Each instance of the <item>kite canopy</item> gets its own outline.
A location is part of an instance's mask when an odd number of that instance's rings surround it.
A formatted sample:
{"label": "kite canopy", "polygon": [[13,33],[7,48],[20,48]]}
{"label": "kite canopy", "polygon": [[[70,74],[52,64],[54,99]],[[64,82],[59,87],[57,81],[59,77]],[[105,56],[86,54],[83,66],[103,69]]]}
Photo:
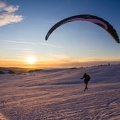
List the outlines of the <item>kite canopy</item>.
{"label": "kite canopy", "polygon": [[101,27],[105,30],[114,38],[117,43],[120,43],[120,41],[116,31],[112,25],[105,20],[99,17],[87,14],[81,14],[83,15],[78,15],[69,17],[62,20],[55,24],[48,32],[45,38],[45,40],[47,40],[52,32],[60,26],[69,22],[78,21],[85,21],[93,23]]}

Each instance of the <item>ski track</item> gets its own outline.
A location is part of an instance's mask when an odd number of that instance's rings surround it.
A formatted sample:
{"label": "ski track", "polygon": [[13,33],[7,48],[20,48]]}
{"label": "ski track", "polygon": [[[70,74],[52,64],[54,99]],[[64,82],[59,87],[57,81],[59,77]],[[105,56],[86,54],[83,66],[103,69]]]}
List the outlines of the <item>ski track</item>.
{"label": "ski track", "polygon": [[[94,67],[86,68],[82,69],[69,69],[53,70],[22,74],[20,75],[10,75],[8,74],[4,75],[0,75],[0,120],[120,120],[120,65],[116,65],[112,66],[108,66]],[[80,79],[85,71],[92,76],[89,86],[89,89],[85,92],[83,91],[84,87],[83,81]]]}

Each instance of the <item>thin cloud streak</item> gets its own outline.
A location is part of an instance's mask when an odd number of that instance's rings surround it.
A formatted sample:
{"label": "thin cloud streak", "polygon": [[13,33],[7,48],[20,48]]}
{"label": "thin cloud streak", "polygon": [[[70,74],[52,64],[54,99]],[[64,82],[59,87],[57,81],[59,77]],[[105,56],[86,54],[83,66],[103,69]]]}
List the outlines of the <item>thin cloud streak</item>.
{"label": "thin cloud streak", "polygon": [[57,48],[63,48],[61,46],[57,46],[52,44],[40,43],[28,42],[23,41],[19,41],[7,40],[3,40],[1,41],[10,43],[23,44],[29,44],[36,45],[40,44],[46,46]]}
{"label": "thin cloud streak", "polygon": [[41,44],[47,46],[58,48],[63,48],[60,46],[52,45],[52,44],[40,43]]}
{"label": "thin cloud streak", "polygon": [[4,40],[2,41],[12,43],[25,44],[32,44],[37,45],[37,43],[30,42],[26,42],[14,41]]}

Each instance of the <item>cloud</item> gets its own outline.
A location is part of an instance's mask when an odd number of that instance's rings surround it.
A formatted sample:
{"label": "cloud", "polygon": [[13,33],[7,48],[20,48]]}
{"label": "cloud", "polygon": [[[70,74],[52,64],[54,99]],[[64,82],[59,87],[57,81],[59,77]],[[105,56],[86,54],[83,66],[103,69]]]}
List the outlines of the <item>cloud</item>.
{"label": "cloud", "polygon": [[9,12],[7,13],[12,13],[18,10],[19,8],[19,6],[8,5],[5,3],[0,1],[0,11]]}
{"label": "cloud", "polygon": [[6,6],[6,4],[4,2],[0,1],[0,12],[2,9],[3,11]]}
{"label": "cloud", "polygon": [[15,10],[16,12],[19,8],[19,6],[8,5],[5,3],[0,1],[0,14],[1,12],[0,17],[0,26],[8,25],[8,24],[21,22],[23,20],[23,16],[21,15],[15,15]]}
{"label": "cloud", "polygon": [[40,43],[41,44],[47,46],[58,48],[63,48],[61,46],[57,46],[52,44]]}
{"label": "cloud", "polygon": [[3,42],[15,43],[20,44],[30,44],[37,45],[37,43],[29,42],[16,41],[7,40],[3,40]]}
{"label": "cloud", "polygon": [[5,7],[5,9],[4,10],[10,13],[17,11],[19,8],[19,6],[13,7],[15,6],[10,5],[12,6]]}

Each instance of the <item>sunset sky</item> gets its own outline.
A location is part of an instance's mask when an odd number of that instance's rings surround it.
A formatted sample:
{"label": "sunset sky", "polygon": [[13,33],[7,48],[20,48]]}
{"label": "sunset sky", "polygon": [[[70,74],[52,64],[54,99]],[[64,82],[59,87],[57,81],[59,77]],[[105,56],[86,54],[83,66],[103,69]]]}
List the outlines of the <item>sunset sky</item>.
{"label": "sunset sky", "polygon": [[102,64],[110,62],[115,62],[120,63],[120,46],[106,31],[94,24],[87,22],[79,21],[66,24],[60,27],[53,32],[47,41],[45,41],[45,37],[49,29],[57,22],[65,18],[76,15],[85,14],[89,14],[98,16],[106,20],[113,25],[117,32],[120,37],[120,0],[0,0],[0,50],[0,67],[37,67],[41,68],[54,67],[73,67],[88,66],[98,64]]}

